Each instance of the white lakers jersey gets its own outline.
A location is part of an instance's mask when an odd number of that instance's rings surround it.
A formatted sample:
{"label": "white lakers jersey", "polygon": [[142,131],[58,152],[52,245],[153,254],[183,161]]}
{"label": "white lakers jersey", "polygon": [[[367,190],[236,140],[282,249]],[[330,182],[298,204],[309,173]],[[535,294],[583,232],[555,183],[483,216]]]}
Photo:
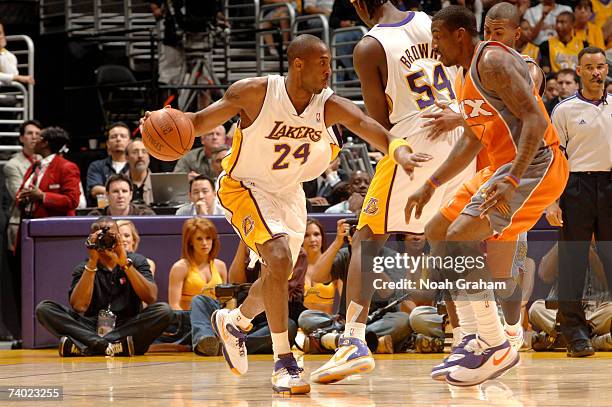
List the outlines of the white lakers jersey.
{"label": "white lakers jersey", "polygon": [[317,178],[325,171],[339,150],[338,142],[332,130],[325,127],[324,107],[327,100],[334,92],[326,88],[319,94],[314,95],[305,110],[299,116],[286,91],[284,77],[276,75],[269,75],[267,83],[267,90],[263,105],[257,119],[247,128],[242,130],[238,124],[234,137],[231,151],[223,160],[223,169],[232,179],[249,183],[259,188],[272,192],[295,187],[300,183]]}
{"label": "white lakers jersey", "polygon": [[395,24],[379,24],[373,27],[366,35],[373,37],[381,44],[384,49],[386,56],[388,74],[385,92],[387,97],[390,123],[394,125],[402,121],[407,121],[416,128],[420,126],[420,116],[425,113],[436,112],[440,110],[435,104],[436,100],[444,104],[450,104],[453,109],[457,111],[454,91],[452,87],[457,73],[457,68],[446,68],[438,59],[432,48],[431,20],[429,16],[422,12],[410,12],[404,20]]}

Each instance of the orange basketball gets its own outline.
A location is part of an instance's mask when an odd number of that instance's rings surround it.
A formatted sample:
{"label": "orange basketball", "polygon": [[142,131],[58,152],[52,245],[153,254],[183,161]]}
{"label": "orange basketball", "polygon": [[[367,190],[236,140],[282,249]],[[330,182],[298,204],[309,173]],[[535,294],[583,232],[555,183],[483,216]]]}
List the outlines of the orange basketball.
{"label": "orange basketball", "polygon": [[144,123],[143,128],[143,142],[150,155],[162,161],[174,161],[180,158],[190,150],[194,142],[194,128],[192,123],[183,112],[170,108],[165,108],[153,112]]}

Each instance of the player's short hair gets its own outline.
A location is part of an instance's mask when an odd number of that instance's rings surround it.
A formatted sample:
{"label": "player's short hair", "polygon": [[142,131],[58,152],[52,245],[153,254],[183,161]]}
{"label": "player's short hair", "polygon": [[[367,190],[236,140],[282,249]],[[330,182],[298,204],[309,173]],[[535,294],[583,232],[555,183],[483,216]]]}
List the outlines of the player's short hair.
{"label": "player's short hair", "polygon": [[579,62],[579,65],[583,55],[588,54],[602,54],[604,57],[604,62],[606,59],[606,55],[604,50],[598,47],[594,47],[590,46],[584,48],[579,52],[578,57],[578,64]]}
{"label": "player's short hair", "polygon": [[365,5],[369,16],[371,17],[376,11],[376,10],[384,4],[388,2],[388,0],[361,0]]}
{"label": "player's short hair", "polygon": [[133,190],[133,186],[132,182],[128,176],[122,173],[117,173],[119,174],[112,174],[107,180],[105,185],[105,189],[107,193],[110,191],[110,187],[112,183],[117,182],[125,182],[128,184],[130,192],[134,191]]}
{"label": "player's short hair", "polygon": [[577,1],[574,7],[574,11],[575,10],[580,7],[588,9],[592,11],[592,5],[590,0],[581,0]]}
{"label": "player's short hair", "polygon": [[500,2],[502,3],[495,4],[487,13],[485,18],[488,18],[492,20],[508,20],[515,28],[520,26],[521,20],[521,16],[519,12],[517,7],[507,2]]}
{"label": "player's short hair", "polygon": [[196,177],[192,178],[189,182],[189,190],[191,193],[191,189],[194,182],[201,180],[207,181],[209,182],[211,186],[213,191],[215,191],[215,184],[213,180],[209,177],[205,175],[197,175]]}
{"label": "player's short hair", "polygon": [[576,83],[579,83],[579,79],[580,80],[575,70],[570,68],[565,68],[560,70],[559,70],[556,75],[557,75],[557,80],[560,75],[571,75]]}
{"label": "player's short hair", "polygon": [[122,122],[114,122],[108,127],[107,136],[107,140],[110,136],[110,131],[115,128],[117,127],[121,127],[127,129],[128,133],[131,139],[131,130],[129,126],[126,123]]}
{"label": "player's short hair", "polygon": [[560,19],[558,18],[564,16],[568,16],[573,23],[575,21],[575,17],[573,13],[573,12],[568,11],[564,11],[557,15],[556,20]]}
{"label": "player's short hair", "polygon": [[37,120],[33,119],[29,120],[27,120],[22,123],[19,128],[19,135],[24,137],[26,128],[28,125],[32,125],[36,126],[39,130],[43,128],[42,124]]}
{"label": "player's short hair", "polygon": [[47,127],[41,131],[40,137],[47,142],[52,153],[59,153],[62,148],[70,142],[70,137],[66,130],[60,127]]}
{"label": "player's short hair", "polygon": [[318,49],[323,45],[327,48],[327,46],[324,41],[317,37],[313,35],[307,34],[302,34],[292,40],[287,49],[287,59],[290,66],[296,58],[302,58],[313,50]]}
{"label": "player's short hair", "polygon": [[435,14],[432,19],[432,22],[438,21],[442,21],[445,27],[450,31],[454,31],[460,28],[464,29],[471,35],[475,37],[478,33],[476,19],[475,15],[470,10],[462,6],[452,5],[442,9]]}

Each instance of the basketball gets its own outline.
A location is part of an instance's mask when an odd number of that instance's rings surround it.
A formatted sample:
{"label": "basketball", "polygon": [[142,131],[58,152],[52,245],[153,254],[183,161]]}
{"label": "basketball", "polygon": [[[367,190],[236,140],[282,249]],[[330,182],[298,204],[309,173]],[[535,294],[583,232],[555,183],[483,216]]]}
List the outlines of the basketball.
{"label": "basketball", "polygon": [[180,158],[190,150],[194,142],[194,130],[192,122],[188,119],[184,113],[178,110],[170,108],[165,108],[153,112],[145,122],[143,126],[143,142],[150,155],[162,161],[174,161]]}

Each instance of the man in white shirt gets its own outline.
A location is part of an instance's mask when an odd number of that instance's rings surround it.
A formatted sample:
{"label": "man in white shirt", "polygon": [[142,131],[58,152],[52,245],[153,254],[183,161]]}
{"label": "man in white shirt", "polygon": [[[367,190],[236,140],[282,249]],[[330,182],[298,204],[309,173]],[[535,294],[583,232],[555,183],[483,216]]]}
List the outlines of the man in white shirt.
{"label": "man in white shirt", "polygon": [[212,215],[224,215],[225,213],[223,209],[218,202],[215,192],[214,182],[210,178],[203,175],[199,175],[190,180],[190,184],[189,197],[190,203],[185,204],[178,208],[175,214],[181,216]]}
{"label": "man in white shirt", "polygon": [[573,14],[571,7],[563,5],[556,4],[555,0],[540,0],[540,4],[530,8],[526,11],[523,17],[533,27],[531,40],[534,44],[539,45],[551,37],[555,35],[555,25],[557,16],[566,10]]}
{"label": "man in white shirt", "polygon": [[559,247],[559,319],[562,331],[567,343],[567,354],[571,357],[591,356],[594,350],[589,338],[590,334],[582,305],[585,276],[588,265],[588,255],[591,239],[594,235],[601,261],[607,276],[608,286],[612,288],[612,206],[610,202],[612,198],[612,95],[606,93],[604,87],[608,70],[604,50],[594,47],[587,47],[580,52],[577,73],[581,77],[582,87],[575,96],[566,99],[557,105],[553,111],[551,118],[567,155],[570,169],[570,176],[559,206],[553,205],[547,209],[547,218],[552,225],[561,227]]}
{"label": "man in white shirt", "polygon": [[29,120],[22,123],[19,130],[19,140],[22,145],[22,151],[17,153],[7,162],[3,168],[6,188],[11,200],[11,205],[14,200],[16,193],[23,181],[24,176],[29,167],[35,162],[40,160],[40,156],[34,153],[34,148],[40,136],[42,126],[40,122],[36,120]]}

